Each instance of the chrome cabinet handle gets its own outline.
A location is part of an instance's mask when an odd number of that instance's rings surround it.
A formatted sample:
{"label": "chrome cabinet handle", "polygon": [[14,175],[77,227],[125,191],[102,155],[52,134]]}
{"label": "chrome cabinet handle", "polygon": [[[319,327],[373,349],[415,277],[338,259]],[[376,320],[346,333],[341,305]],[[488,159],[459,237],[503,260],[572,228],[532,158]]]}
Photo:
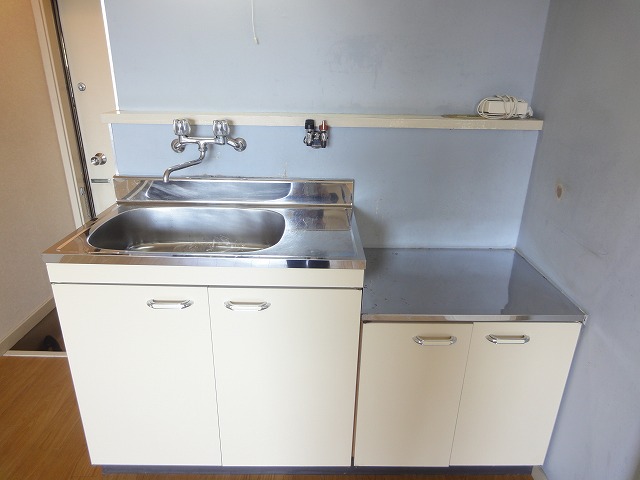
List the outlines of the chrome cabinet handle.
{"label": "chrome cabinet handle", "polygon": [[227,309],[234,311],[261,311],[267,309],[272,305],[268,302],[246,302],[230,301],[226,301],[224,304]]}
{"label": "chrome cabinet handle", "polygon": [[525,344],[529,342],[530,338],[528,335],[500,335],[489,334],[485,338],[489,341],[495,344]]}
{"label": "chrome cabinet handle", "polygon": [[457,340],[456,336],[440,337],[429,337],[415,336],[411,338],[415,343],[421,346],[442,346],[453,345]]}
{"label": "chrome cabinet handle", "polygon": [[152,299],[147,301],[147,306],[154,309],[184,309],[189,307],[195,303],[191,300],[158,300]]}

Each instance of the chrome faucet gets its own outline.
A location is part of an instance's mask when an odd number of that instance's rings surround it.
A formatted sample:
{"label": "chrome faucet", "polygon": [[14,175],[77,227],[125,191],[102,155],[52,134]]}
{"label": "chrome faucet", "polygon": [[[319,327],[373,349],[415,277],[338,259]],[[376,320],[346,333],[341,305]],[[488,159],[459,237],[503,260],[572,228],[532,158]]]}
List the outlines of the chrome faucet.
{"label": "chrome faucet", "polygon": [[171,142],[171,148],[177,153],[183,153],[187,144],[194,144],[198,145],[199,155],[197,159],[173,166],[166,169],[163,175],[163,180],[166,184],[169,180],[169,175],[175,171],[196,165],[201,163],[205,157],[209,145],[217,144],[222,145],[228,144],[241,153],[246,147],[246,141],[241,138],[233,138],[229,136],[230,128],[227,120],[214,120],[213,125],[213,129],[214,137],[202,137],[190,136],[191,130],[191,125],[187,119],[173,119],[173,126],[174,134],[179,137]]}
{"label": "chrome faucet", "polygon": [[230,128],[227,120],[215,120],[213,123],[213,132],[215,136],[214,143],[222,145],[227,144],[233,147],[236,151],[240,152],[245,150],[246,146],[246,141],[241,138],[233,138],[229,136],[230,132]]}

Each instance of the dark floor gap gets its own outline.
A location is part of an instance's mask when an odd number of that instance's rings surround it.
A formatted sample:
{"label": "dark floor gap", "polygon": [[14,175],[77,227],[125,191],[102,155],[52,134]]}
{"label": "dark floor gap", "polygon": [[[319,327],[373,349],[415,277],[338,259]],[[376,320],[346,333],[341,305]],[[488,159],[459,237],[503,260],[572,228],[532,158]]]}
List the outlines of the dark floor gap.
{"label": "dark floor gap", "polygon": [[9,350],[16,351],[39,351],[62,352],[66,351],[56,308],[48,314],[23,337]]}

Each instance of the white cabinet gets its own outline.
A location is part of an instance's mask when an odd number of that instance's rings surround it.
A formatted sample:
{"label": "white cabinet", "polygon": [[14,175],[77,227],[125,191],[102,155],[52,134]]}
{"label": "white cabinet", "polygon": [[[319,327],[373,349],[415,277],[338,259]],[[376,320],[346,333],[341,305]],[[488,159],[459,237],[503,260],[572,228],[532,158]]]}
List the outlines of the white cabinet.
{"label": "white cabinet", "polygon": [[367,323],[363,325],[355,447],[355,464],[374,466],[448,466],[472,328],[472,324],[386,323]]}
{"label": "white cabinet", "polygon": [[[358,282],[335,288],[335,277],[327,278],[325,284],[310,278],[308,287],[294,288],[288,275],[298,274],[296,268],[287,273],[287,282],[258,286],[189,286],[196,277],[165,268],[155,279],[168,285],[122,285],[123,271],[101,268],[91,284],[72,283],[86,273],[68,265],[53,287],[92,463],[105,465],[248,466],[350,466],[353,451],[355,466],[542,465],[582,324],[558,322],[419,322],[415,316],[411,321],[372,322],[363,324],[355,445],[353,441],[362,291]],[[212,269],[209,279],[236,283],[247,275]],[[142,272],[131,270],[131,278],[141,278]],[[144,278],[152,278],[146,266]],[[272,283],[278,275],[269,271]]]}
{"label": "white cabinet", "polygon": [[[543,464],[580,330],[581,323],[477,322],[473,324],[389,323],[371,323],[363,324],[354,461],[359,466],[536,465]],[[424,347],[414,343],[412,337],[424,338]],[[448,337],[456,337],[456,343],[447,346]]]}
{"label": "white cabinet", "polygon": [[451,465],[539,465],[543,464],[571,363],[581,324],[569,323],[488,322],[475,324],[469,354],[451,459]]}
{"label": "white cabinet", "polygon": [[228,466],[349,466],[351,460],[361,293],[359,289],[222,288],[221,288],[210,288],[209,293],[223,465]]}
{"label": "white cabinet", "polygon": [[220,465],[220,451],[207,292],[205,287],[53,284],[54,292],[92,463],[106,465]]}

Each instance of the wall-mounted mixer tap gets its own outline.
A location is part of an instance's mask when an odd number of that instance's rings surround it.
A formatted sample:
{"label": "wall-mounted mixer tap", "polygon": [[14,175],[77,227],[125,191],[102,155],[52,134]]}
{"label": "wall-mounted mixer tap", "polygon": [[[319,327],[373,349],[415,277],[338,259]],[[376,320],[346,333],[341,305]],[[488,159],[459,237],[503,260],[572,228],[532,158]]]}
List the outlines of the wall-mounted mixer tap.
{"label": "wall-mounted mixer tap", "polygon": [[308,146],[315,148],[326,148],[328,140],[328,132],[329,126],[325,120],[323,120],[316,131],[315,122],[312,118],[305,121],[305,127],[306,133],[303,142]]}
{"label": "wall-mounted mixer tap", "polygon": [[208,145],[223,145],[227,144],[233,147],[237,151],[242,152],[246,147],[246,141],[241,138],[233,138],[229,136],[230,130],[228,121],[224,120],[213,120],[213,137],[202,137],[190,136],[191,130],[191,125],[187,119],[176,119],[172,121],[174,134],[178,137],[171,142],[171,148],[177,153],[183,153],[187,144],[194,144],[198,145],[199,155],[197,159],[173,166],[165,170],[163,177],[165,183],[169,181],[169,175],[175,171],[196,165],[202,162],[206,154]]}
{"label": "wall-mounted mixer tap", "polygon": [[227,144],[233,147],[236,151],[240,152],[245,150],[246,146],[246,141],[241,138],[233,138],[229,136],[230,132],[230,128],[228,122],[225,120],[215,120],[213,123],[213,130],[215,137],[215,143],[222,145]]}

